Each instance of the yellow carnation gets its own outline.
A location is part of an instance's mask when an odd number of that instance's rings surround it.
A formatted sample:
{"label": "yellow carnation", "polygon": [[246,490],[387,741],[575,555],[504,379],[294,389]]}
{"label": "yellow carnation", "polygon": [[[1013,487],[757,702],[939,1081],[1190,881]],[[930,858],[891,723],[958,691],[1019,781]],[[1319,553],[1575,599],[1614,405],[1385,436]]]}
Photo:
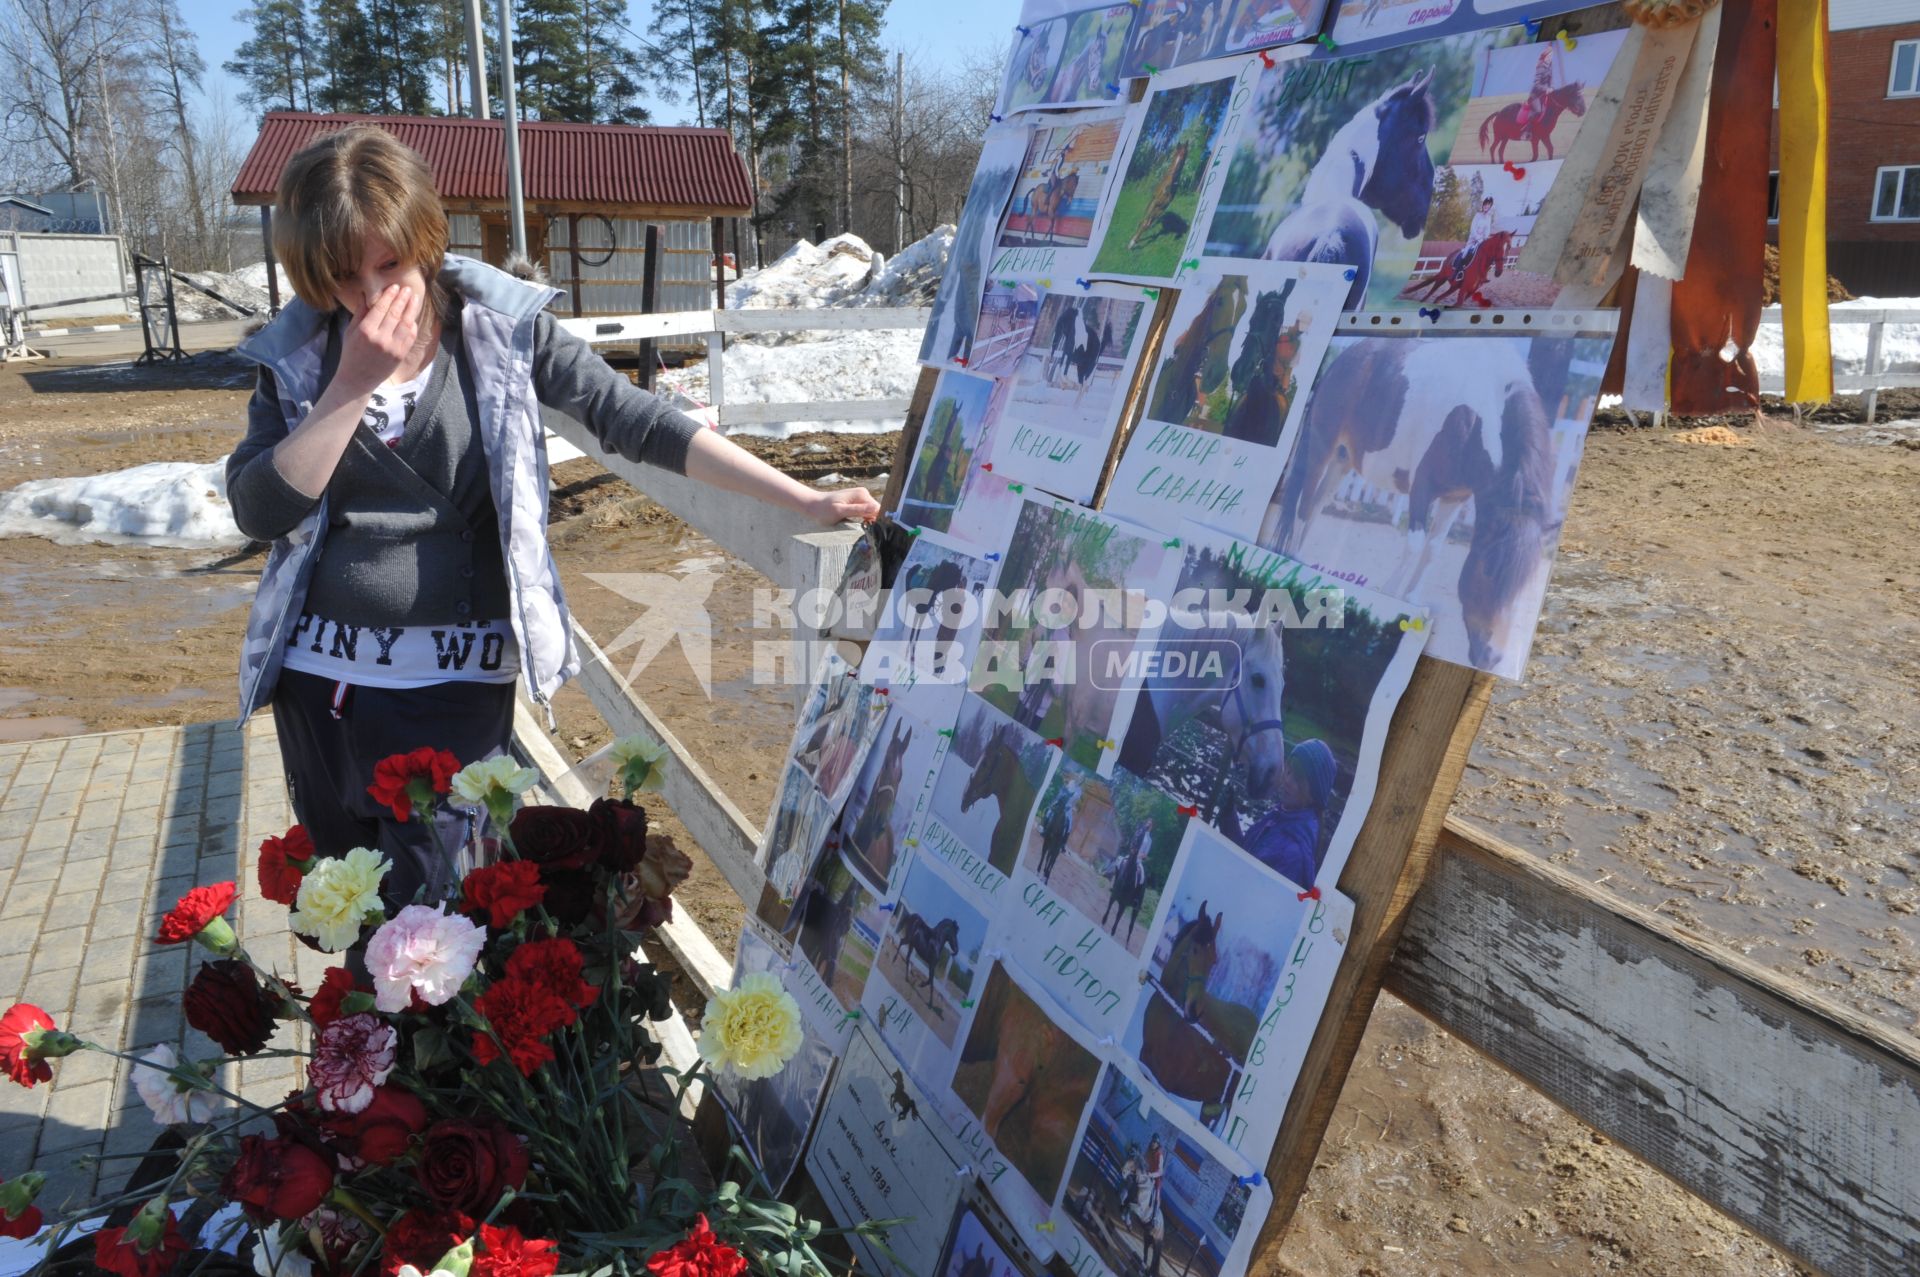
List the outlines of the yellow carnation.
{"label": "yellow carnation", "polygon": [[320,858],[303,877],[289,922],[296,932],[311,937],[327,952],[338,952],[355,943],[367,918],[382,912],[379,887],[391,864],[374,850],[356,847],[341,858]]}
{"label": "yellow carnation", "polygon": [[664,783],[663,763],[669,756],[668,750],[638,734],[617,739],[609,748],[609,756],[628,787],[630,797],[632,791],[661,791]]}
{"label": "yellow carnation", "polygon": [[459,806],[476,807],[519,796],[533,786],[540,778],[534,769],[519,766],[511,756],[501,754],[470,764],[454,774],[451,780],[451,792]]}
{"label": "yellow carnation", "polygon": [[773,974],[762,972],[746,975],[734,989],[716,994],[707,1004],[698,1045],[701,1058],[717,1072],[731,1072],[745,1079],[765,1078],[780,1072],[800,1049],[803,1039],[800,1007]]}

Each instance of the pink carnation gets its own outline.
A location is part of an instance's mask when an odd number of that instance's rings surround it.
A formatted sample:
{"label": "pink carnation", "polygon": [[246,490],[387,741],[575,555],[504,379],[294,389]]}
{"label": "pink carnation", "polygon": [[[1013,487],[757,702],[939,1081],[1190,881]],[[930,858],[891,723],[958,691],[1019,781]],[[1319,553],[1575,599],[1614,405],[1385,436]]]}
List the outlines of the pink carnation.
{"label": "pink carnation", "polygon": [[396,1065],[398,1036],[394,1028],[370,1013],[362,1013],[337,1019],[320,1030],[309,1069],[310,1080],[316,1090],[316,1100],[324,1111],[354,1114],[363,1111],[373,1100],[376,1088],[387,1079]]}
{"label": "pink carnation", "polygon": [[366,948],[366,962],[374,984],[376,1008],[389,1014],[407,1009],[415,989],[426,1004],[439,1007],[452,998],[472,971],[486,939],[486,930],[464,917],[421,905],[409,905],[375,931]]}

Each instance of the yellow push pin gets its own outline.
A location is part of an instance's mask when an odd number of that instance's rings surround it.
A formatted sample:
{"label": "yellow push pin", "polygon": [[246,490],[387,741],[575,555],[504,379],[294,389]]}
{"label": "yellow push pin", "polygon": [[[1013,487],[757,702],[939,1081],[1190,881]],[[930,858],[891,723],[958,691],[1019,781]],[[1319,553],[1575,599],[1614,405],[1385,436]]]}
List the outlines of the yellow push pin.
{"label": "yellow push pin", "polygon": [[1096,743],[1101,750],[1112,750],[1117,748],[1116,742],[1110,739],[1103,738]]}
{"label": "yellow push pin", "polygon": [[1571,51],[1576,47],[1577,41],[1566,28],[1561,28],[1557,34],[1557,38],[1565,50]]}

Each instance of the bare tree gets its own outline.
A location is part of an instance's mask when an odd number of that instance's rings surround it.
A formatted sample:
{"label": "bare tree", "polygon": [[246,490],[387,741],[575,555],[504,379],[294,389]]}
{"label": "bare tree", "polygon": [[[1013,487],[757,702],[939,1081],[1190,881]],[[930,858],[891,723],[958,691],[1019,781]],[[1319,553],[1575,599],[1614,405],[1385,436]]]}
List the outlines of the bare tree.
{"label": "bare tree", "polygon": [[191,31],[186,29],[174,0],[146,0],[142,14],[152,94],[169,124],[169,149],[180,157],[184,184],[183,203],[192,223],[194,256],[203,258],[209,249],[205,201],[202,195],[202,173],[196,154],[194,131],[189,119],[188,91],[199,89],[205,68]]}
{"label": "bare tree", "polygon": [[62,171],[60,182],[76,190],[90,178],[82,157],[102,103],[98,89],[102,59],[114,56],[116,48],[95,38],[98,31],[117,32],[115,0],[5,0],[8,21],[0,21],[0,105],[10,129],[18,129],[31,143],[47,150]]}

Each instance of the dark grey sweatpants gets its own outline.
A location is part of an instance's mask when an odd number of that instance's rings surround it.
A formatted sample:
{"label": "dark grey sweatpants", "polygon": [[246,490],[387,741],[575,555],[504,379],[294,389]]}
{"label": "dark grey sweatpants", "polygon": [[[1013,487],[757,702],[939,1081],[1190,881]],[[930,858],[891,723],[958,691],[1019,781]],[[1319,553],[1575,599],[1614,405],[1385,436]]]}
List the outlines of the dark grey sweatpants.
{"label": "dark grey sweatpants", "polygon": [[374,848],[393,862],[381,892],[389,916],[416,899],[437,905],[453,886],[453,866],[467,835],[467,819],[461,812],[443,812],[432,828],[412,816],[403,823],[368,793],[376,764],[385,757],[425,746],[451,751],[463,766],[507,749],[513,720],[514,684],[451,682],[401,690],[349,685],[334,717],[335,681],[296,671],[281,671],[271,702],[296,818],[306,828],[318,855],[339,856],[356,847]]}

